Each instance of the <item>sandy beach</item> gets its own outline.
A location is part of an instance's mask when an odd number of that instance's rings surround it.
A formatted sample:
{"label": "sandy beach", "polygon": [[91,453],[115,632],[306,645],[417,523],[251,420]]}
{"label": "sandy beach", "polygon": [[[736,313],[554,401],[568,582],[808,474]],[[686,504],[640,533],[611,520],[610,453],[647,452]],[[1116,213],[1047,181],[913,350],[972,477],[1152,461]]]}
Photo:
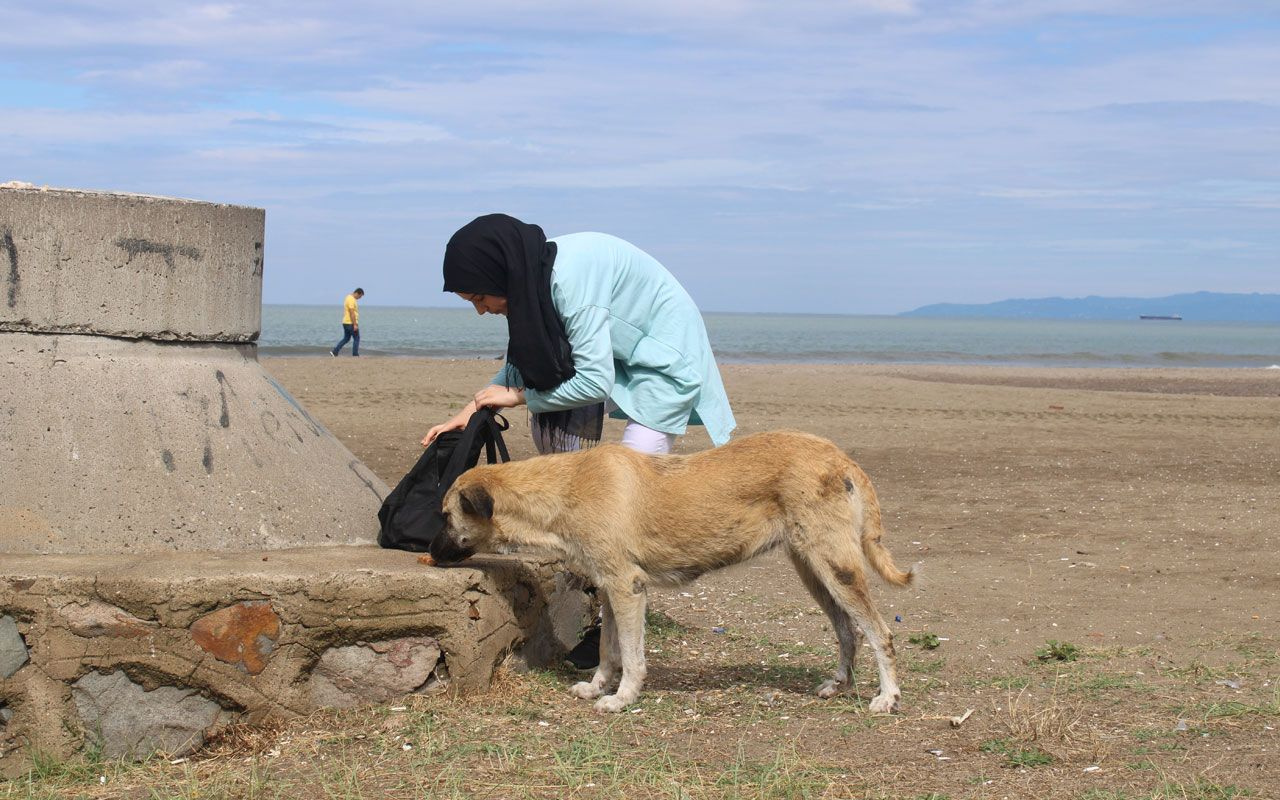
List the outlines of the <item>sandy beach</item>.
{"label": "sandy beach", "polygon": [[[894,629],[946,631],[953,657],[982,668],[1023,657],[1048,638],[1097,645],[1195,647],[1223,634],[1271,633],[1280,617],[1280,578],[1275,567],[1280,524],[1280,370],[1077,369],[974,367],[798,365],[729,365],[722,368],[741,434],[790,427],[827,436],[851,454],[872,477],[884,509],[888,544],[901,563],[922,562],[924,579],[911,591],[876,590],[885,615],[903,619]],[[267,358],[264,365],[357,455],[392,485],[421,452],[417,441],[431,425],[450,416],[496,370],[497,362],[368,358]],[[756,614],[727,597],[747,587],[790,607],[811,603],[782,556],[774,555],[702,579],[706,597],[693,603],[676,591],[660,594],[653,602],[691,625],[751,625]],[[533,456],[525,411],[512,412],[508,441],[514,459]],[[677,453],[709,447],[705,433],[693,427],[678,440]],[[823,617],[809,615],[797,623],[807,638],[822,639]],[[620,437],[620,423],[611,422],[605,439]]]}
{"label": "sandy beach", "polygon": [[[836,664],[831,628],[780,552],[710,574],[684,588],[649,591],[645,693],[626,713],[602,716],[565,690],[586,674],[562,665],[526,670],[519,658],[501,661],[492,684],[474,694],[411,694],[395,705],[334,710],[229,732],[196,757],[116,766],[101,761],[32,775],[39,794],[0,784],[0,797],[184,797],[767,798],[1160,800],[1274,796],[1280,781],[1280,574],[1280,370],[1067,369],[789,364],[722,367],[741,435],[775,428],[797,428],[829,437],[861,463],[877,487],[886,526],[885,542],[901,564],[922,564],[917,584],[897,590],[873,580],[873,597],[894,633],[902,707],[892,716],[869,713],[876,682],[869,654],[860,654],[851,691],[820,701],[813,693]],[[497,370],[497,361],[327,357],[262,358],[265,367],[375,473],[392,484],[417,460],[424,431],[453,414]],[[510,413],[509,445],[515,459],[533,456],[526,413]],[[710,446],[705,433],[694,428],[676,444],[680,453]],[[610,421],[605,439],[618,439],[622,425]],[[435,569],[400,553],[413,569]]]}

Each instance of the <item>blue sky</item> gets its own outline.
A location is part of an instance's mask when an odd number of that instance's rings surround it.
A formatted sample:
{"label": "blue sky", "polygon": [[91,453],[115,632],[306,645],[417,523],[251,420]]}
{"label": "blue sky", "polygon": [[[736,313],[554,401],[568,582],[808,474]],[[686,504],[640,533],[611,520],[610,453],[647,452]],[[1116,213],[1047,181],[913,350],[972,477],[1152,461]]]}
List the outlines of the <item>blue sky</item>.
{"label": "blue sky", "polygon": [[679,277],[704,310],[893,314],[932,302],[985,302],[1018,297],[1280,291],[1280,3],[1083,0],[884,0],[532,2],[186,2],[153,0],[0,2],[0,181],[148,193],[257,206],[267,209],[266,302],[333,303],[359,283],[369,304],[449,305],[440,291],[440,256],[451,232],[478,214],[505,210],[555,234],[596,229],[622,236],[655,255]]}

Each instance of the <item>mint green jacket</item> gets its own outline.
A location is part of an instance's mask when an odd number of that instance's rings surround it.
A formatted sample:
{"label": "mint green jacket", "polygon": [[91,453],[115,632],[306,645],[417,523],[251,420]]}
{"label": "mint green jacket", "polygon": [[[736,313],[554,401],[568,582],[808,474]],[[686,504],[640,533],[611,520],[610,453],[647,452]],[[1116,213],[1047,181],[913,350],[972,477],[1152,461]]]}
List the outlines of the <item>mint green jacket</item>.
{"label": "mint green jacket", "polygon": [[[529,410],[535,413],[575,408],[611,399],[618,409],[612,416],[628,418],[656,431],[683,435],[688,424],[704,425],[715,445],[726,443],[736,425],[701,316],[690,295],[657,260],[622,239],[601,233],[577,233],[554,238],[558,250],[551,278],[552,303],[565,325],[577,374],[550,391],[525,390]],[[492,380],[498,385],[524,386],[517,370],[508,363]]]}

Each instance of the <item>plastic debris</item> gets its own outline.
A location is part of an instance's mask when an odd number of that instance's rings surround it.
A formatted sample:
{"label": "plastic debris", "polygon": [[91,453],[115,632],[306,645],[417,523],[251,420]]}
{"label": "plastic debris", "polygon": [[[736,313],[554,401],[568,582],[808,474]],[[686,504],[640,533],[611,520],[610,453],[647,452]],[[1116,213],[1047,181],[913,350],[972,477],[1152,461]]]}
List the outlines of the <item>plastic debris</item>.
{"label": "plastic debris", "polygon": [[1235,680],[1224,679],[1216,681],[1216,684],[1228,687],[1232,689],[1239,690],[1241,686],[1240,682]]}
{"label": "plastic debris", "polygon": [[1184,732],[1188,730],[1187,721],[1186,719],[1179,719],[1174,729],[1176,731],[1180,732]]}
{"label": "plastic debris", "polygon": [[898,623],[902,623],[902,619],[901,615],[895,615],[894,621]]}
{"label": "plastic debris", "polygon": [[713,633],[718,634],[722,634],[726,633],[726,628],[721,626],[716,626],[711,629]]}
{"label": "plastic debris", "polygon": [[959,727],[974,713],[974,709],[967,709],[962,715],[949,717],[949,721],[952,727]]}

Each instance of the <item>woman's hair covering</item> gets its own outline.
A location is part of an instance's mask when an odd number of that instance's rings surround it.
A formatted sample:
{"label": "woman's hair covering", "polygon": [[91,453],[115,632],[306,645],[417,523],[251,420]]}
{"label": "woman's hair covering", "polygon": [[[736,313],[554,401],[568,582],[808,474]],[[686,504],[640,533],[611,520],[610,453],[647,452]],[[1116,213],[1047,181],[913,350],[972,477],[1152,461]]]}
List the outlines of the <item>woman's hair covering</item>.
{"label": "woman's hair covering", "polygon": [[551,390],[575,374],[571,348],[563,324],[552,303],[550,277],[556,254],[556,244],[547,241],[543,229],[503,214],[491,214],[477,218],[456,232],[446,246],[443,269],[445,291],[506,297],[509,335],[508,361],[519,370],[527,386],[539,390]]}
{"label": "woman's hair covering", "polygon": [[[518,370],[527,387],[544,391],[553,389],[575,374],[571,347],[562,321],[552,302],[550,281],[557,251],[555,242],[548,242],[542,228],[501,213],[480,216],[457,231],[447,243],[443,264],[444,292],[501,296],[507,299],[508,344],[507,361]],[[550,441],[568,444],[577,441],[598,441],[602,430],[603,406],[534,415],[535,423],[548,433]]]}

